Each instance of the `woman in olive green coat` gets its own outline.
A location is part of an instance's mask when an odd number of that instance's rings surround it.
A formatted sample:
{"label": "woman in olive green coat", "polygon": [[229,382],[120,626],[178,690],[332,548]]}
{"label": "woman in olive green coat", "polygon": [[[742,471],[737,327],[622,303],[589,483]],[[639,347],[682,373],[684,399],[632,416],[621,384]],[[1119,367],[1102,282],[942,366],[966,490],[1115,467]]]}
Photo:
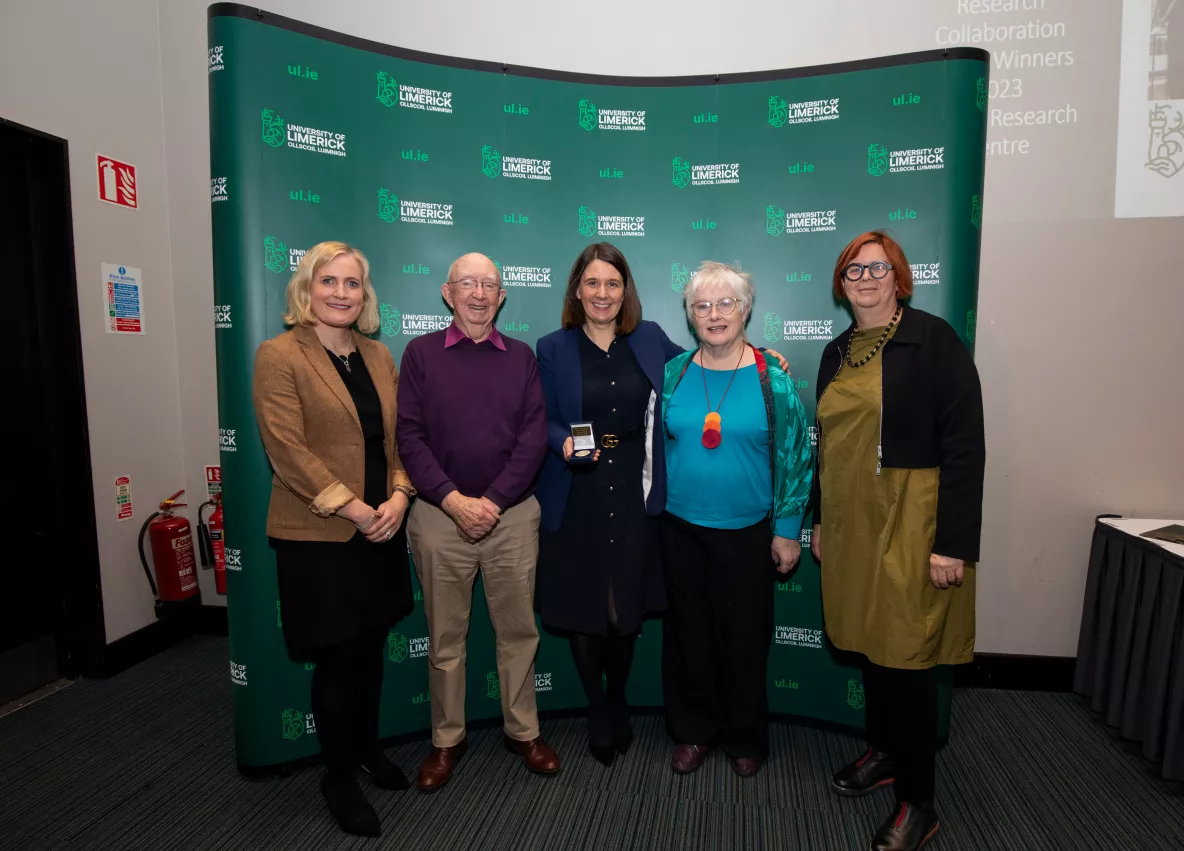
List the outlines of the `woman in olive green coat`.
{"label": "woman in olive green coat", "polygon": [[911,270],[900,246],[883,232],[869,232],[853,240],[838,258],[833,279],[835,296],[849,301],[856,323],[824,349],[818,380],[819,475],[815,475],[813,549],[820,563],[826,631],[837,648],[863,654],[868,748],[862,757],[836,773],[831,787],[842,796],[858,796],[895,783],[897,806],[871,842],[873,851],[911,851],[924,845],[940,828],[934,804],[934,762],[937,734],[937,695],[933,665],[971,662],[974,644],[974,587],[980,535],[983,470],[985,456],[981,388],[970,353],[945,320],[901,304],[912,291]]}

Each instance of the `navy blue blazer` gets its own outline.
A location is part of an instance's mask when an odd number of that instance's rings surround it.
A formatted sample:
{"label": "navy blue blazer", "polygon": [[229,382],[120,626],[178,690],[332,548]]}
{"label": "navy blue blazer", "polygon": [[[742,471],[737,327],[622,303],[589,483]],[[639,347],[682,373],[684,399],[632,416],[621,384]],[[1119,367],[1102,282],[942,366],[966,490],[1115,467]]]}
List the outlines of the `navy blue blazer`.
{"label": "navy blue blazer", "polygon": [[[535,495],[540,503],[542,528],[551,532],[558,531],[572,483],[572,472],[563,458],[563,443],[571,435],[570,424],[582,421],[582,373],[578,344],[582,328],[557,330],[539,339],[536,347],[546,406],[549,450],[539,477]],[[662,394],[665,363],[685,350],[671,340],[657,323],[643,320],[626,339],[654,392],[652,418],[647,418],[647,467],[650,479],[646,502],[647,515],[658,516],[664,511],[666,496],[666,475],[664,449]]]}

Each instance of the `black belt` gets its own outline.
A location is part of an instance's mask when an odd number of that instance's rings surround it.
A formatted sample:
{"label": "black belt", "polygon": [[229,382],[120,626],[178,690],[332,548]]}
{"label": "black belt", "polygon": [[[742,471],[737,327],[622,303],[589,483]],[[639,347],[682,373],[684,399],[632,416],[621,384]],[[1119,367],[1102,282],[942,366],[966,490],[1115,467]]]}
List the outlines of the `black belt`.
{"label": "black belt", "polygon": [[645,428],[644,424],[639,424],[622,432],[611,434],[602,434],[600,438],[601,447],[610,449],[614,448],[623,442],[634,438],[645,433]]}

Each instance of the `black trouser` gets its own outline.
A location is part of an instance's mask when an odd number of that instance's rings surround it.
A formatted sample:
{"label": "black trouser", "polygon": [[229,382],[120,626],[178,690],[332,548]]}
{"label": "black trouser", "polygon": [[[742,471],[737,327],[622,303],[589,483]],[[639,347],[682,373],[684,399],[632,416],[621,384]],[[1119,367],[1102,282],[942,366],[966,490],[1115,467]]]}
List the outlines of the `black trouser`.
{"label": "black trouser", "polygon": [[728,530],[696,526],[667,513],[662,517],[661,538],[669,605],[664,624],[663,655],[663,685],[668,731],[679,744],[704,745],[716,740],[730,756],[763,759],[768,751],[767,658],[772,637],[775,572],[770,553],[772,531],[767,520],[744,529]]}
{"label": "black trouser", "polygon": [[383,673],[383,634],[317,650],[311,655],[316,664],[312,677],[311,700],[318,736],[327,766],[331,773],[353,773],[363,760],[378,749],[379,708]]}
{"label": "black trouser", "polygon": [[938,731],[938,701],[936,680],[933,668],[914,670],[888,668],[864,661],[864,680],[867,729],[869,746],[893,756],[896,767],[895,791],[898,801],[919,804],[930,803],[934,800],[935,774],[935,759]]}

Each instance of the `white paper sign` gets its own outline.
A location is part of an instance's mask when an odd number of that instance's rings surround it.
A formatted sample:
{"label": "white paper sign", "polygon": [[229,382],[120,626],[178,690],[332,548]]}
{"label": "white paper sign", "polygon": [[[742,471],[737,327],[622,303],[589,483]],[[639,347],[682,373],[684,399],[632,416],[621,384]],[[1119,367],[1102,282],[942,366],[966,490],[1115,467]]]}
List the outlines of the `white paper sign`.
{"label": "white paper sign", "polygon": [[114,264],[101,263],[104,292],[104,304],[106,331],[113,334],[144,334],[141,269]]}

